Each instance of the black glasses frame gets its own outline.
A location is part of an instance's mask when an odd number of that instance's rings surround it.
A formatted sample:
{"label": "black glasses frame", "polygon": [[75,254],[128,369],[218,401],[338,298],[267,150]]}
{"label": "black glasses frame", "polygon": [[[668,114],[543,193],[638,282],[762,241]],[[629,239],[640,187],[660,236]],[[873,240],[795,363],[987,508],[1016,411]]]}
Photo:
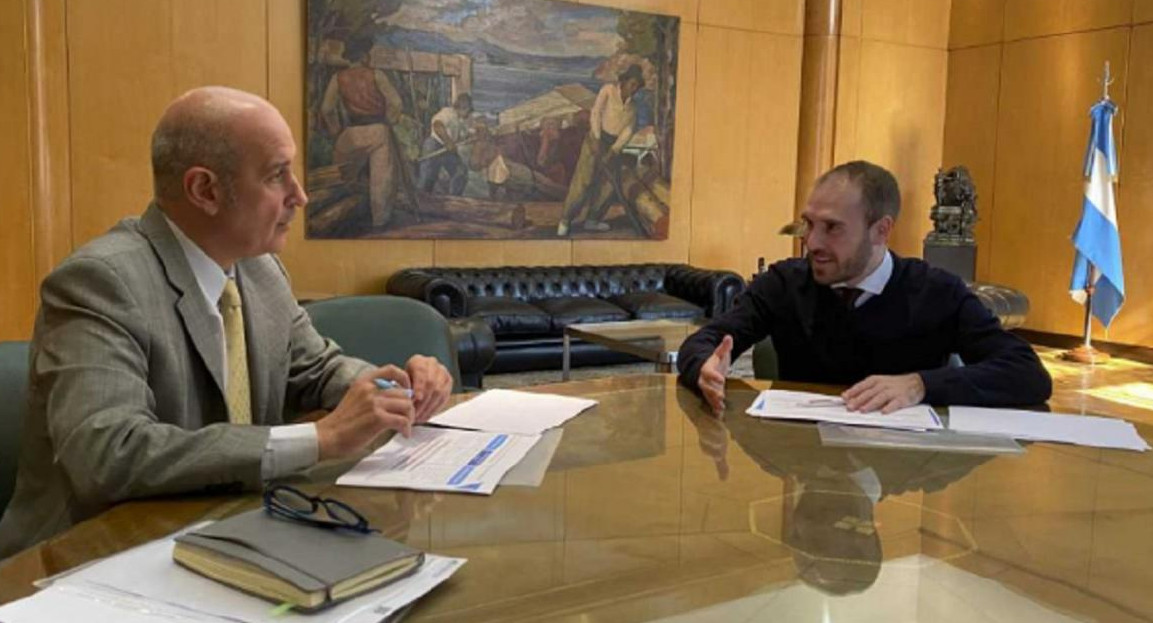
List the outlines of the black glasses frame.
{"label": "black glasses frame", "polygon": [[[264,510],[271,515],[327,529],[345,529],[364,534],[380,532],[369,526],[368,520],[351,506],[339,500],[309,495],[289,485],[275,485],[263,491]],[[310,510],[306,512],[292,507],[277,497],[281,492],[310,505]],[[317,513],[322,507],[331,520],[317,517]],[[350,522],[343,519],[346,515],[353,517],[356,521]]]}

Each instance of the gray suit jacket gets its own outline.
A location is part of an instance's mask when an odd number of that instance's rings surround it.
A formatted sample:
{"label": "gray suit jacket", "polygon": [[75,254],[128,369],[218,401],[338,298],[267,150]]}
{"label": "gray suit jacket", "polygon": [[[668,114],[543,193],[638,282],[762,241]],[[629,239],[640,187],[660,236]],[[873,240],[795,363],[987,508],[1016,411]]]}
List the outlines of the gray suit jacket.
{"label": "gray suit jacket", "polygon": [[237,278],[243,299],[252,399],[253,426],[229,426],[223,388],[221,334],[177,240],[157,206],[151,206],[141,218],[124,220],[108,233],[77,250],[44,280],[31,349],[30,404],[22,435],[16,490],[0,525],[0,558],[55,534],[117,502],[138,497],[201,491],[218,492],[260,488],[262,455],[269,436],[269,426],[283,423],[285,415],[336,406],[352,381],[370,365],[341,355],[338,348],[316,332],[291,292],[283,266],[272,255],[247,259],[237,263]]}

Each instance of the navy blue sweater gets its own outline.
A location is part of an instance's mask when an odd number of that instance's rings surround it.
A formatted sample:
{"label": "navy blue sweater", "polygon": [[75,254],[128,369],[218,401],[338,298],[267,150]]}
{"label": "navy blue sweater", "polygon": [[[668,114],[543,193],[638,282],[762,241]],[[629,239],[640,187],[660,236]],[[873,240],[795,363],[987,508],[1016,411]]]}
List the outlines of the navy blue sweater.
{"label": "navy blue sweater", "polygon": [[[873,374],[890,375],[918,372],[924,381],[927,403],[988,406],[1040,404],[1050,398],[1052,381],[1031,347],[1020,338],[1007,332],[959,278],[916,259],[899,258],[893,253],[893,272],[883,291],[854,309],[847,309],[831,288],[814,282],[807,260],[796,258],[777,262],[754,280],[729,312],[715,319],[684,342],[677,357],[681,383],[695,390],[700,368],[726,334],[733,335],[735,358],[769,334],[778,355],[781,380],[852,385]],[[959,354],[966,366],[949,368],[943,366],[951,352]]]}

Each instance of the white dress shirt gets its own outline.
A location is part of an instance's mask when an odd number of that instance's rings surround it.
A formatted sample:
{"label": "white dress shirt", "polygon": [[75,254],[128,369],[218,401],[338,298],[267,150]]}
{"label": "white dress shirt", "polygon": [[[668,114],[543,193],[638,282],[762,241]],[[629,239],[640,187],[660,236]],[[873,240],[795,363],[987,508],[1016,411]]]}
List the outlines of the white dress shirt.
{"label": "white dress shirt", "polygon": [[[318,460],[318,441],[316,427],[314,423],[270,427],[270,437],[262,455],[261,468],[262,479],[267,480],[275,479],[314,465]],[[180,244],[216,324],[221,347],[222,359],[220,363],[224,378],[228,378],[227,360],[223,320],[218,309],[219,300],[228,279],[234,278],[235,269],[226,272],[212,259],[173,222],[165,216],[166,221]]]}
{"label": "white dress shirt", "polygon": [[460,116],[456,109],[450,106],[442,108],[431,120],[430,125],[431,131],[430,136],[437,142],[443,145],[444,143],[440,136],[435,132],[435,124],[439,122],[443,125],[448,135],[453,141],[458,143],[468,138],[469,129],[468,124],[468,118]]}
{"label": "white dress shirt", "polygon": [[618,137],[612,148],[618,153],[629,143],[635,131],[636,109],[631,97],[627,102],[622,97],[619,84],[611,83],[602,87],[594,103],[590,118],[591,131],[598,140],[602,131]]}
{"label": "white dress shirt", "polygon": [[[870,298],[880,294],[884,289],[892,274],[893,268],[893,263],[890,252],[886,249],[882,262],[868,275],[854,286],[862,291],[855,301],[854,308],[859,307]],[[852,287],[848,282],[842,282],[830,286],[835,289],[839,288]]]}

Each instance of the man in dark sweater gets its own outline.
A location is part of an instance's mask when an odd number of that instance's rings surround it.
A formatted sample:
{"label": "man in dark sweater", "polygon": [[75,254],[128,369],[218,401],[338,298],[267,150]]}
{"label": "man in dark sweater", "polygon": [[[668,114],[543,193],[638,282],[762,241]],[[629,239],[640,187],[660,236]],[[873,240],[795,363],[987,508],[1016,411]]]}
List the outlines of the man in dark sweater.
{"label": "man in dark sweater", "polygon": [[[842,395],[849,410],[889,412],[921,402],[989,406],[1039,404],[1051,396],[1051,379],[1029,344],[1007,332],[959,278],[916,259],[899,258],[886,247],[901,205],[897,182],[885,168],[858,160],[831,169],[817,181],[802,216],[807,257],[779,261],[752,282],[731,311],[717,318],[684,342],[677,357],[681,383],[700,392],[715,410],[723,407],[724,381],[732,359],[769,335],[778,354],[781,380],[850,385]],[[965,366],[944,367],[949,356],[958,353]]]}

